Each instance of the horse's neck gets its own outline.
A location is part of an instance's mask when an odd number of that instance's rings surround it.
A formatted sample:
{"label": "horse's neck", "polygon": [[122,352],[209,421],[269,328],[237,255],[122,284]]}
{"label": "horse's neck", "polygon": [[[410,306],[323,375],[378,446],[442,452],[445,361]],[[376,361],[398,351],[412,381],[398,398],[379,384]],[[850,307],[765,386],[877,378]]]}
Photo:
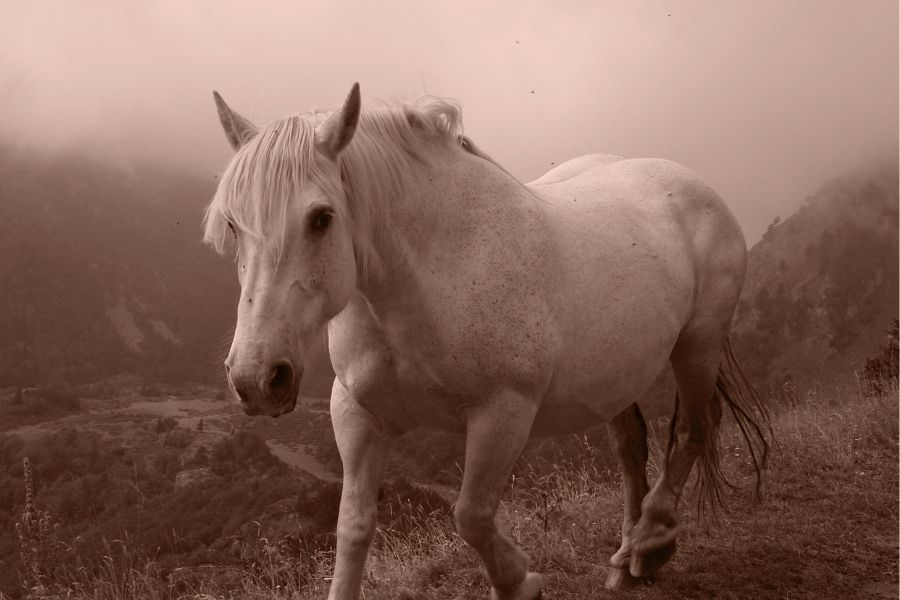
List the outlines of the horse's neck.
{"label": "horse's neck", "polygon": [[457,147],[434,149],[436,154],[420,164],[407,189],[408,197],[389,205],[383,230],[373,243],[377,264],[360,286],[360,291],[371,303],[383,299],[387,301],[415,285],[421,274],[422,265],[435,261],[442,253],[449,262],[453,260],[453,250],[468,239],[475,240],[481,231],[490,236],[491,223],[484,220],[485,203],[490,203],[492,208],[500,208],[504,203],[516,204],[531,192],[496,164]]}

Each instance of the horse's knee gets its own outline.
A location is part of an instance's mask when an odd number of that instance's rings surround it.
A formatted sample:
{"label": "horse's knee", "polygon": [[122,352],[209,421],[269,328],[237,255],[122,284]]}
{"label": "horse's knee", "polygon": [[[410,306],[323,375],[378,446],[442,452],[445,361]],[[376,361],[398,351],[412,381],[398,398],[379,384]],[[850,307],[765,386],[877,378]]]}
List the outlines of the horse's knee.
{"label": "horse's knee", "polygon": [[357,507],[347,510],[342,507],[339,517],[336,532],[338,538],[351,549],[367,549],[373,540],[376,528],[376,520],[377,516],[375,510],[363,510]]}
{"label": "horse's knee", "polygon": [[466,502],[460,501],[455,505],[454,514],[457,532],[468,544],[474,547],[479,546],[481,541],[495,531],[494,513],[490,508]]}
{"label": "horse's knee", "polygon": [[367,524],[356,523],[338,526],[336,531],[337,537],[341,539],[344,543],[353,548],[368,548],[374,538],[375,524]]}

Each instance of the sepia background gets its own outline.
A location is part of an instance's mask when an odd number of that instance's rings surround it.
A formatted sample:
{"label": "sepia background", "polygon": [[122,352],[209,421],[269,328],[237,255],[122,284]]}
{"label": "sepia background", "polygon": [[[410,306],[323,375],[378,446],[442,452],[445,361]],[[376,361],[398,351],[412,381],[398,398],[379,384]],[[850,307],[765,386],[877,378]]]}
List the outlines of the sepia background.
{"label": "sepia background", "polygon": [[[439,94],[461,104],[466,134],[516,177],[527,183],[568,158],[590,152],[671,158],[701,174],[731,206],[751,246],[748,279],[735,322],[735,349],[773,412],[785,450],[773,468],[773,495],[783,520],[766,512],[702,538],[718,550],[687,546],[679,575],[635,596],[824,597],[861,589],[870,597],[897,597],[896,421],[898,84],[898,7],[895,1],[463,2],[15,2],[0,0],[0,547],[0,593],[13,598],[65,592],[83,598],[171,598],[194,594],[319,598],[327,571],[340,472],[324,398],[304,398],[294,413],[277,421],[243,416],[225,392],[219,365],[229,342],[238,288],[232,263],[200,244],[202,213],[231,154],[214,111],[212,90],[257,123],[309,108],[334,106],[358,80],[365,100]],[[601,432],[531,446],[517,473],[541,493],[512,489],[512,525],[561,591],[577,598],[599,583],[618,528],[617,478]],[[486,591],[472,560],[451,533],[448,504],[459,476],[460,440],[424,433],[401,443],[386,484],[381,520],[385,534],[368,587],[377,598],[481,597]],[[732,565],[723,552],[740,544],[750,552],[750,561]],[[43,529],[22,515],[37,513],[59,526]],[[572,500],[577,490],[599,514],[589,514]],[[682,572],[706,553],[707,570]],[[736,457],[733,476],[741,481],[743,458]],[[36,503],[26,504],[26,479],[33,488]],[[573,489],[580,476],[594,487]]]}

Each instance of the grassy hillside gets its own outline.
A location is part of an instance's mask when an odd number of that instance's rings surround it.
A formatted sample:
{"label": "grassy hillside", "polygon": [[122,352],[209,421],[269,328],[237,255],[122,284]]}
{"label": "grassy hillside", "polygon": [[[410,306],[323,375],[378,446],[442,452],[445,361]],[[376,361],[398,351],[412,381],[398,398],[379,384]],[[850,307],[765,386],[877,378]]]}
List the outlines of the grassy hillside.
{"label": "grassy hillside", "polygon": [[[51,539],[44,536],[38,546],[50,555],[42,557],[39,569],[51,577],[82,567],[91,571],[102,565],[110,543],[126,539],[135,551],[163,568],[213,561],[226,564],[238,561],[240,545],[233,542],[260,530],[251,521],[267,516],[271,526],[277,526],[273,506],[289,497],[288,507],[295,501],[301,482],[269,450],[261,438],[241,432],[186,452],[198,432],[175,427],[173,421],[161,420],[136,434],[140,439],[129,446],[93,431],[84,432],[70,429],[24,441],[15,436],[0,435],[0,592],[16,594],[16,571],[25,575],[27,562],[16,550],[17,536],[12,523],[29,509],[25,506],[23,460],[28,457],[39,505],[52,514]],[[153,446],[151,457],[138,450],[141,445]],[[189,486],[186,476],[194,476]]]}
{"label": "grassy hillside", "polygon": [[[530,479],[526,475],[512,483],[503,503],[502,519],[531,554],[534,565],[545,573],[547,598],[896,598],[898,520],[897,388],[887,394],[861,399],[853,392],[817,393],[774,408],[773,422],[778,444],[770,463],[763,501],[757,502],[747,493],[731,493],[730,506],[716,525],[696,521],[685,503],[679,552],[653,584],[614,594],[603,591],[607,560],[616,547],[621,513],[620,480],[615,473],[587,462],[557,466]],[[290,600],[324,597],[330,572],[330,552],[306,550],[260,537],[256,540],[257,558],[228,566],[163,571],[155,561],[139,560],[127,544],[111,547],[101,570],[57,574],[46,589],[77,599],[272,598]],[[410,508],[402,520],[383,513],[365,584],[366,599],[486,598],[487,586],[475,556],[453,532],[451,519],[446,509],[430,513],[407,502],[392,509]],[[738,433],[729,426],[722,434],[726,475],[750,489],[751,470]],[[654,459],[660,459],[660,423],[655,430]],[[599,447],[597,465],[607,464]]]}

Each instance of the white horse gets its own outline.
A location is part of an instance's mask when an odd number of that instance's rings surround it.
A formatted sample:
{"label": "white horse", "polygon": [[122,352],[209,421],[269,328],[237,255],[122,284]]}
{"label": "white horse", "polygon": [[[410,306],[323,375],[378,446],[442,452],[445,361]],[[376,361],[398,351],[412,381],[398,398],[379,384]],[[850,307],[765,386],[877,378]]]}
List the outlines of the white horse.
{"label": "white horse", "polygon": [[[528,570],[528,556],[495,527],[495,515],[508,475],[530,434],[561,434],[607,423],[624,474],[625,510],[621,546],[611,559],[610,588],[653,573],[675,552],[676,506],[696,458],[702,459],[701,480],[717,498],[716,437],[723,402],[732,410],[761,463],[767,447],[763,432],[751,416],[755,397],[747,398],[727,342],[732,318],[744,279],[746,246],[739,226],[719,197],[694,174],[671,161],[588,155],[566,162],[528,185],[520,183],[461,135],[460,111],[455,104],[435,97],[362,109],[358,85],[333,113],[313,112],[291,116],[259,128],[234,112],[215,94],[220,120],[235,151],[205,217],[205,239],[221,251],[233,242],[241,288],[234,339],[225,366],[232,390],[248,414],[282,415],[295,407],[305,356],[326,327],[334,378],[330,413],[344,469],[331,600],[358,598],[366,555],[374,534],[378,493],[393,438],[418,425],[466,432],[464,479],[454,511],[458,534],[481,555],[496,599],[532,599],[540,596],[541,576]],[[677,385],[676,408],[664,471],[651,491],[646,481],[646,427],[636,403],[670,362]]]}

